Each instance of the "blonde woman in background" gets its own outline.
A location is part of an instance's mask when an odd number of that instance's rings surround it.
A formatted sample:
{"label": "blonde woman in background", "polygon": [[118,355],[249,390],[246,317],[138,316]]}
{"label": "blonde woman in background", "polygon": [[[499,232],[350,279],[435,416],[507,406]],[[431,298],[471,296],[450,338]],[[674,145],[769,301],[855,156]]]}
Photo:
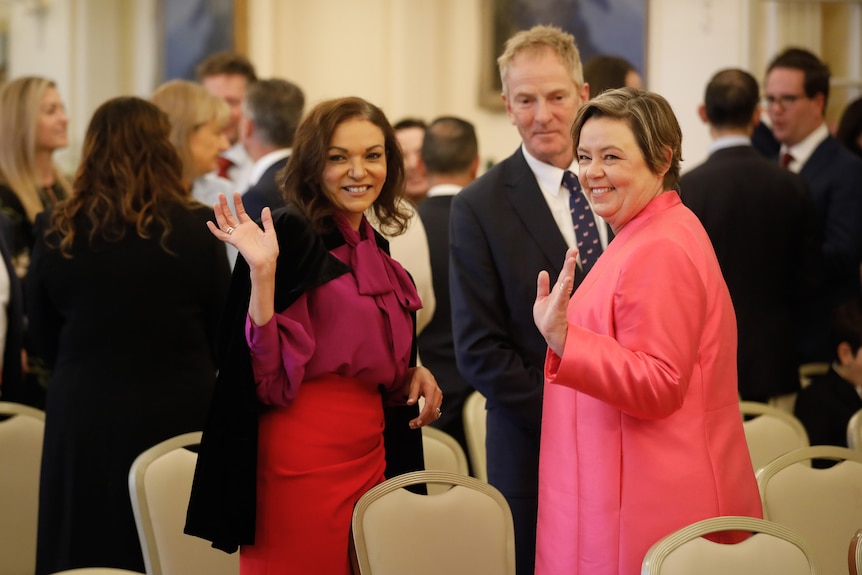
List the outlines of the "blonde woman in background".
{"label": "blonde woman in background", "polygon": [[[230,180],[216,176],[220,153],[228,149],[229,143],[225,131],[230,119],[230,108],[223,99],[211,94],[199,84],[184,80],[171,80],[158,87],[150,100],[168,116],[171,126],[170,140],[177,150],[183,165],[183,182],[196,200],[212,208],[218,201],[219,194],[232,196],[233,184]],[[226,248],[232,269],[238,252],[232,245]]]}
{"label": "blonde woman in background", "polygon": [[0,210],[12,220],[14,238],[10,250],[16,272],[20,278],[25,275],[34,241],[32,225],[37,214],[69,195],[71,185],[52,159],[54,151],[68,146],[67,126],[68,120],[63,103],[55,83],[47,78],[28,76],[15,79],[0,89]]}
{"label": "blonde woman in background", "polygon": [[218,201],[218,193],[232,192],[231,181],[211,174],[218,168],[218,156],[230,146],[224,131],[230,118],[230,109],[224,100],[207,92],[201,85],[186,80],[171,80],[158,87],[150,100],[168,115],[171,125],[171,141],[176,148],[183,162],[183,179],[197,200],[211,207]]}

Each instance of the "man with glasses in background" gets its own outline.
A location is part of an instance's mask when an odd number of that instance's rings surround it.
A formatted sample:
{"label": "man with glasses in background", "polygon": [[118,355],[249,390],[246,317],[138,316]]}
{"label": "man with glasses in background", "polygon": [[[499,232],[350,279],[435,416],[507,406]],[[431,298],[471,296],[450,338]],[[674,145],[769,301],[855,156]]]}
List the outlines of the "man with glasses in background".
{"label": "man with glasses in background", "polygon": [[791,171],[800,174],[807,182],[822,225],[823,282],[803,350],[803,362],[829,362],[832,358],[828,341],[828,320],[833,309],[845,302],[860,296],[860,263],[862,259],[862,161],[847,150],[830,134],[825,122],[825,113],[829,92],[830,70],[815,54],[801,48],[788,48],[776,56],[768,66],[765,84],[765,97],[773,133],[780,144],[779,163]]}

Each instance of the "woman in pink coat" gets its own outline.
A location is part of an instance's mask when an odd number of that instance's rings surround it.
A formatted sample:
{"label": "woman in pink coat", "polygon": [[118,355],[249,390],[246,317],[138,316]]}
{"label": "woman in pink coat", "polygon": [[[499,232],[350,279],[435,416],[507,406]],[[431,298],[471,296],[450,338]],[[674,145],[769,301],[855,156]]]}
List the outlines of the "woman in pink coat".
{"label": "woman in pink coat", "polygon": [[636,575],[650,545],[671,532],[697,520],[721,515],[761,516],[760,499],[744,436],[737,395],[735,315],[713,248],[698,219],[682,204],[676,191],[681,155],[681,130],[668,103],[659,95],[625,87],[601,95],[581,108],[572,130],[579,160],[579,179],[594,209],[611,227],[616,235],[571,299],[576,250],[569,250],[563,271],[552,289],[545,271],[538,277],[535,322],[548,343],[541,446],[536,575]]}

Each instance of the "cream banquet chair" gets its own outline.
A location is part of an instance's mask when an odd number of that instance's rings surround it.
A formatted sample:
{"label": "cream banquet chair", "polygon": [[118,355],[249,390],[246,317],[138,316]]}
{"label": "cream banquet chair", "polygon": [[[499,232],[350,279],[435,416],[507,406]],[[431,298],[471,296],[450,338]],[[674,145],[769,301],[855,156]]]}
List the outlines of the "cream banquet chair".
{"label": "cream banquet chair", "polygon": [[140,575],[138,572],[130,571],[124,569],[96,567],[90,567],[86,568],[82,568],[66,570],[52,574],[53,575]]}
{"label": "cream banquet chair", "polygon": [[[456,439],[442,430],[426,425],[422,430],[422,434],[425,470],[446,471],[463,475],[468,475],[469,471],[467,459],[463,449]],[[429,488],[429,493],[435,493],[446,489],[446,486],[432,485]]]}
{"label": "cream banquet chair", "polygon": [[859,529],[852,539],[848,551],[848,566],[849,575],[862,575],[862,529]]}
{"label": "cream banquet chair", "polygon": [[862,409],[860,409],[852,416],[848,423],[847,430],[847,444],[849,448],[862,451]]}
{"label": "cream banquet chair", "polygon": [[[796,450],[778,458],[757,472],[757,479],[760,490],[765,518],[785,526],[799,533],[812,547],[824,574],[832,575],[847,572],[847,546],[862,522],[862,452],[841,447],[829,446],[813,446]],[[811,467],[810,462],[813,458],[834,460],[840,462],[832,467],[822,469]]]}
{"label": "cream banquet chair", "polygon": [[191,432],[163,441],[140,454],[132,464],[129,476],[129,487],[135,519],[144,556],[146,571],[148,575],[184,575],[203,572],[209,575],[234,575],[239,573],[238,553],[228,554],[212,548],[207,541],[183,533],[186,514],[197,457],[196,453],[184,448],[199,445],[202,432]]}
{"label": "cream banquet chair", "polygon": [[804,426],[795,416],[780,409],[761,403],[756,402],[740,401],[740,409],[744,417],[749,416],[754,416],[749,419],[744,419],[743,426],[753,466],[756,471],[779,456],[799,448],[809,446],[809,440]]}
{"label": "cream banquet chair", "polygon": [[[726,516],[702,520],[675,531],[660,540],[649,549],[642,564],[641,575],[817,575],[820,571],[812,549],[797,533],[782,525],[761,519],[737,516]],[[751,536],[737,544],[725,544],[713,542],[702,537],[709,534],[727,530],[752,532]]]}
{"label": "cream banquet chair", "polygon": [[[356,504],[353,515],[352,548],[355,574],[360,575],[515,575],[514,530],[510,508],[501,493],[489,484],[468,476],[438,471],[419,471],[396,476],[369,490]],[[440,494],[421,495],[408,491],[405,487],[419,484],[440,484],[449,488]]]}
{"label": "cream banquet chair", "polygon": [[479,479],[488,482],[485,440],[486,440],[486,399],[480,392],[474,391],[466,400],[463,410],[463,418],[466,441],[474,475]]}
{"label": "cream banquet chair", "polygon": [[8,402],[0,402],[0,416],[9,417],[0,421],[0,572],[11,575],[22,574],[31,574],[35,571],[39,484],[45,421],[45,415],[43,411],[24,405]]}

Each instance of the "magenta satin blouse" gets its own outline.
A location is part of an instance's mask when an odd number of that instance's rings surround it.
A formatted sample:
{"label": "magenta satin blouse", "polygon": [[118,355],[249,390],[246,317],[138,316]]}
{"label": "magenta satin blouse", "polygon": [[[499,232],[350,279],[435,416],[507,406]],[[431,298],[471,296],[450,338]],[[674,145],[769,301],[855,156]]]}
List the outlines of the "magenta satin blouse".
{"label": "magenta satin blouse", "polygon": [[259,399],[267,405],[289,405],[302,382],[327,374],[356,378],[374,385],[383,385],[393,402],[404,401],[400,392],[404,386],[413,340],[413,325],[410,313],[422,305],[407,271],[377,246],[372,226],[364,217],[359,231],[353,230],[340,212],[334,220],[346,243],[329,252],[352,267],[351,271],[303,294],[289,307],[262,326],[256,326],[247,317],[246,332]]}

